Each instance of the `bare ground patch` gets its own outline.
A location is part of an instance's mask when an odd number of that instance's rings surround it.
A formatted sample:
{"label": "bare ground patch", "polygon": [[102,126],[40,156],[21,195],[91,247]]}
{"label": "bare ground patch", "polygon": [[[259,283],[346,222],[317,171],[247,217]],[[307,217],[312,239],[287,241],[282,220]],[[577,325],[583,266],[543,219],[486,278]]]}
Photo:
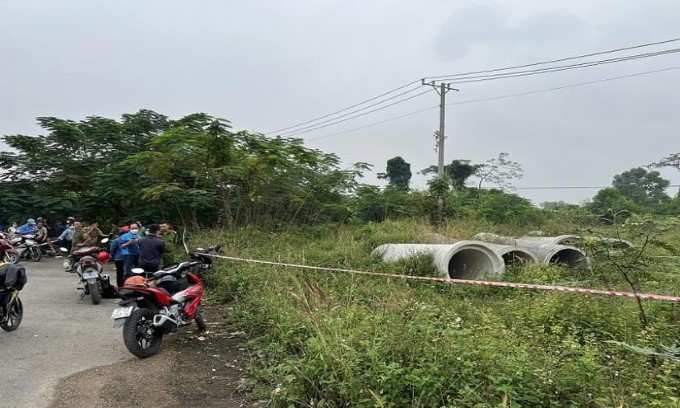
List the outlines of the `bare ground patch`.
{"label": "bare ground patch", "polygon": [[248,401],[246,393],[254,383],[247,376],[245,366],[247,356],[240,350],[243,339],[237,334],[229,333],[222,323],[223,306],[206,307],[205,317],[209,325],[209,333],[203,334],[183,330],[166,338],[159,355],[143,360],[132,357],[127,361],[107,366],[94,368],[74,374],[59,381],[49,407],[88,407],[127,408],[131,406],[162,406],[170,408],[192,405],[206,407],[243,407],[253,403]]}

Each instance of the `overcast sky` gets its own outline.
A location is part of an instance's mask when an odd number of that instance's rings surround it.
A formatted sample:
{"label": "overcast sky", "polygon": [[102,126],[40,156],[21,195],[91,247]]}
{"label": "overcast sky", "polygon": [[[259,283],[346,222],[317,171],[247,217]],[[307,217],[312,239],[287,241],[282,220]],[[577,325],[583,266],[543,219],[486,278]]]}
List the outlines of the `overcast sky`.
{"label": "overcast sky", "polygon": [[[119,118],[121,114],[148,108],[175,118],[194,112],[205,112],[231,120],[235,128],[266,132],[330,113],[422,77],[534,62],[680,37],[680,0],[528,0],[494,1],[399,0],[213,1],[138,0],[134,1],[56,0],[0,0],[0,134],[40,134],[34,118],[52,116],[79,120],[91,115]],[[479,163],[504,152],[524,166],[525,176],[517,186],[609,186],[613,175],[680,151],[680,69],[547,93],[448,107],[446,161],[465,158]],[[341,135],[328,136],[437,105],[438,95],[430,93],[401,104],[335,126],[301,135],[311,147],[338,154],[346,163],[361,161],[374,164],[376,172],[384,170],[386,160],[399,154],[412,164],[414,172],[437,162],[433,134],[438,127],[438,109]],[[680,65],[680,53],[665,56],[540,76],[459,85],[460,92],[448,94],[449,103],[549,88]],[[517,190],[536,203],[559,200],[578,202],[591,196],[598,190]],[[680,173],[662,172],[675,184],[680,184]],[[415,176],[412,184],[424,187],[424,177]],[[656,49],[680,47],[680,41]],[[375,175],[367,175],[366,182],[376,182]]]}

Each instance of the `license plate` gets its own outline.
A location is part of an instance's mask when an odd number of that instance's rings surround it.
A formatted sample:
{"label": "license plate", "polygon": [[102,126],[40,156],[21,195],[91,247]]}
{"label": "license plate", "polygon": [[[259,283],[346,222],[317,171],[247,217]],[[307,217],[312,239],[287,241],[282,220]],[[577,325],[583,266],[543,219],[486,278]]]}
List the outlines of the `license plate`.
{"label": "license plate", "polygon": [[95,279],[99,276],[98,272],[94,271],[87,271],[89,272],[84,272],[82,276],[83,276],[83,279]]}
{"label": "license plate", "polygon": [[112,312],[111,319],[113,320],[118,319],[125,318],[129,317],[132,312],[134,308],[133,306],[129,306],[127,307],[121,307],[114,309],[113,314]]}

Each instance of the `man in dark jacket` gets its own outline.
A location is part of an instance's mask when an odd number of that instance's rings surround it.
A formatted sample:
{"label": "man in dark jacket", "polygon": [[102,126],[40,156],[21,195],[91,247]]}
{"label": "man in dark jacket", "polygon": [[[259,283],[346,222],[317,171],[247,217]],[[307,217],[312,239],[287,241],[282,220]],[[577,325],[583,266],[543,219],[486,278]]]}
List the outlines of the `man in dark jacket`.
{"label": "man in dark jacket", "polygon": [[139,259],[139,267],[143,268],[146,272],[155,272],[159,270],[161,265],[162,257],[166,250],[165,241],[158,236],[159,230],[159,226],[155,224],[148,227],[147,234],[146,236],[140,239],[138,243],[140,252]]}

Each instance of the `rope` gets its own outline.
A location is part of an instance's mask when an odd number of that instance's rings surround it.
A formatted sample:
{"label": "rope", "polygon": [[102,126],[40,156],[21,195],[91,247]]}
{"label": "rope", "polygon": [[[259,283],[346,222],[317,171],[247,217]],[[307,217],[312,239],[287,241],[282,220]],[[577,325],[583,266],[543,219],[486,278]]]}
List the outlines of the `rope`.
{"label": "rope", "polygon": [[296,264],[276,262],[245,258],[234,257],[221,255],[201,253],[201,255],[228,260],[248,263],[296,268],[302,269],[340,273],[344,273],[391,278],[409,280],[415,280],[455,284],[481,286],[512,288],[545,291],[553,291],[567,293],[578,293],[610,297],[633,298],[643,300],[658,301],[676,303],[680,303],[680,297],[673,296],[643,293],[583,288],[564,286],[521,283],[477,280],[459,279],[455,279],[447,277],[432,277],[414,276],[367,271]]}

